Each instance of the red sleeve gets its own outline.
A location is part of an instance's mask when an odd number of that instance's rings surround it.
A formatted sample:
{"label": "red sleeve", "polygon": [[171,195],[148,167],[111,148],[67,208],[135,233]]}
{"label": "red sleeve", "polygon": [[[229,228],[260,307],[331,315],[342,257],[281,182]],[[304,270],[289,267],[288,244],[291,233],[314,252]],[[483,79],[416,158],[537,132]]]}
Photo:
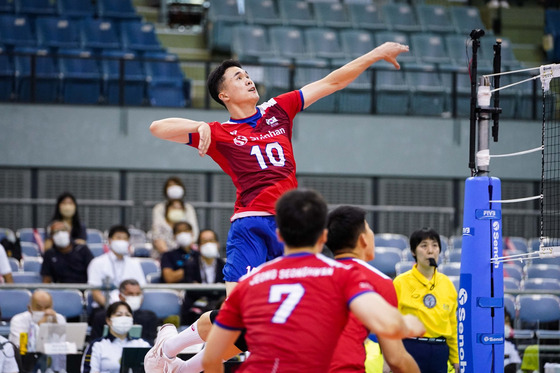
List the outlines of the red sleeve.
{"label": "red sleeve", "polygon": [[302,111],[304,105],[303,96],[300,90],[295,91],[287,92],[273,99],[286,111],[286,112],[292,121],[298,112]]}
{"label": "red sleeve", "polygon": [[[198,148],[199,143],[200,139],[200,136],[198,132],[194,132],[189,134],[189,141],[185,144],[196,148]],[[218,122],[211,122],[207,123],[209,124],[211,131],[211,139],[215,139],[214,131],[216,127],[215,126],[221,124]],[[214,146],[214,141],[211,141],[210,147],[212,148],[213,144]]]}
{"label": "red sleeve", "polygon": [[377,291],[388,303],[397,308],[398,308],[398,300],[395,288],[391,279],[384,279],[378,283],[382,286],[376,286]]}
{"label": "red sleeve", "polygon": [[341,282],[343,286],[343,290],[347,301],[347,306],[351,303],[353,299],[362,294],[368,292],[372,292],[375,290],[363,273],[354,267],[352,267],[349,269],[344,271],[343,279]]}

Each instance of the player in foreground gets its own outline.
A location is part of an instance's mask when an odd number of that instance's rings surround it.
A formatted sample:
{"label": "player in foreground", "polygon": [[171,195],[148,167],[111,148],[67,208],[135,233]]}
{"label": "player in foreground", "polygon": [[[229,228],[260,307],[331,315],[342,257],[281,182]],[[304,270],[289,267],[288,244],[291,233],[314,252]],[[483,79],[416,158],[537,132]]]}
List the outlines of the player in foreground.
{"label": "player in foreground", "polygon": [[[366,263],[374,258],[374,234],[365,218],[365,211],[359,208],[351,206],[339,206],[328,215],[327,226],[328,232],[327,245],[339,262],[357,268],[374,288],[393,308],[398,306],[397,296],[391,278]],[[364,373],[366,356],[364,343],[370,332],[352,312],[345,327],[339,339],[330,365],[329,372],[357,372]],[[377,336],[385,360],[393,373],[421,373],[413,357],[405,350],[402,340]]]}
{"label": "player in foreground", "polygon": [[323,373],[327,371],[339,336],[347,323],[349,310],[368,328],[380,337],[398,339],[422,335],[425,329],[417,318],[400,314],[396,308],[390,305],[378,294],[374,292],[372,286],[358,269],[331,259],[320,254],[327,237],[326,223],[327,207],[320,195],[313,191],[293,190],[283,195],[276,204],[276,215],[278,239],[285,244],[283,256],[261,266],[252,273],[243,278],[225,302],[209,334],[203,361],[204,372],[223,372],[223,356],[239,336],[242,330],[246,329],[246,340],[251,353],[238,372],[292,372]]}
{"label": "player in foreground", "polygon": [[332,72],[322,79],[309,84],[298,90],[283,94],[257,106],[259,95],[253,81],[237,61],[226,60],[210,74],[207,84],[211,97],[226,108],[231,119],[223,123],[198,121],[181,118],[170,118],[154,121],[149,129],[158,138],[190,145],[198,149],[200,157],[207,154],[230,176],[237,190],[237,198],[226,245],[227,262],[224,271],[227,294],[232,290],[239,278],[266,261],[282,255],[283,245],[277,241],[274,205],[279,197],[286,191],[297,187],[295,162],[292,146],[292,128],[295,115],[320,99],[344,88],[375,62],[382,60],[390,62],[398,69],[399,65],[396,59],[400,53],[408,51],[408,47],[394,42],[387,42]]}

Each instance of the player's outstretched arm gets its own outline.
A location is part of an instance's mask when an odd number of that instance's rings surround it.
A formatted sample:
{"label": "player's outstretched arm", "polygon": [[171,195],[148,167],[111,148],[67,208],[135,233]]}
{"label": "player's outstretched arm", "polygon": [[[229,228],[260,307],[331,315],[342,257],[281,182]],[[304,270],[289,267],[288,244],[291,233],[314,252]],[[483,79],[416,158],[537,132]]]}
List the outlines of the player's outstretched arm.
{"label": "player's outstretched arm", "polygon": [[350,309],[359,320],[370,330],[381,338],[398,339],[413,337],[421,337],[425,332],[425,328],[418,318],[412,315],[401,315],[397,308],[393,307],[388,303],[377,293],[368,292],[356,297],[350,304]]}
{"label": "player's outstretched arm", "polygon": [[363,72],[374,63],[378,61],[383,60],[393,64],[397,69],[401,68],[396,59],[399,54],[408,51],[410,47],[394,42],[386,42],[367,53],[339,68],[332,72],[324,78],[304,86],[301,90],[303,94],[306,108],[318,100],[346,87]]}
{"label": "player's outstretched arm", "polygon": [[220,373],[224,372],[223,363],[223,357],[234,343],[240,335],[240,331],[229,330],[214,324],[211,329],[207,339],[202,363],[204,368],[204,373]]}
{"label": "player's outstretched arm", "polygon": [[391,372],[396,373],[420,373],[420,370],[415,360],[406,350],[401,340],[382,338],[378,338],[379,343],[385,360],[391,369]]}
{"label": "player's outstretched arm", "polygon": [[199,149],[199,153],[201,156],[205,155],[210,144],[210,128],[207,122],[197,121],[181,118],[168,118],[155,121],[150,125],[150,131],[154,136],[165,140],[182,143],[186,143],[189,142],[189,133],[200,133]]}

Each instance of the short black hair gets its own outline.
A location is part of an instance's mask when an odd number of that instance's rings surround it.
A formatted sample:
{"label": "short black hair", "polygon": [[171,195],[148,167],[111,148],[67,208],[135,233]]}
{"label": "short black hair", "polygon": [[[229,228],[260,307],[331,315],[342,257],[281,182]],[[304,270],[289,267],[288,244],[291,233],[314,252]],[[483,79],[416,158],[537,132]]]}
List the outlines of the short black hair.
{"label": "short black hair", "polygon": [[231,67],[237,67],[242,68],[240,62],[236,60],[229,59],[224,61],[217,67],[211,72],[207,80],[207,87],[210,94],[213,99],[218,103],[225,107],[224,102],[219,98],[219,94],[222,88],[222,84],[224,80],[224,75],[227,69]]}
{"label": "short black hair", "polygon": [[115,234],[119,232],[126,233],[128,237],[129,238],[130,238],[130,234],[127,227],[123,225],[114,225],[109,229],[108,238],[112,238],[114,235]]}
{"label": "short black hair", "polygon": [[186,226],[188,231],[191,231],[192,233],[192,225],[189,223],[185,221],[179,221],[173,225],[173,234],[175,235],[178,233],[179,227],[184,226]]}
{"label": "short black hair", "polygon": [[316,243],[326,226],[327,206],[322,196],[313,190],[295,189],[285,193],[276,203],[276,222],[280,233],[286,245],[296,248],[312,246]]}
{"label": "short black hair", "polygon": [[431,239],[437,241],[439,248],[440,254],[442,249],[441,243],[440,236],[437,231],[429,227],[425,227],[420,229],[413,232],[410,236],[409,242],[410,244],[410,249],[414,255],[416,252],[416,248],[423,240],[427,239]]}
{"label": "short black hair", "polygon": [[131,278],[130,279],[126,279],[122,281],[119,285],[119,292],[122,293],[125,291],[127,285],[136,286],[140,286],[139,282],[135,279]]}
{"label": "short black hair", "polygon": [[331,212],[328,216],[327,221],[328,237],[326,245],[333,253],[335,255],[352,250],[356,245],[359,237],[365,230],[365,220],[366,212],[362,208],[351,206],[341,206]]}
{"label": "short black hair", "polygon": [[129,304],[123,301],[117,301],[109,305],[109,306],[106,311],[106,318],[109,319],[110,319],[113,314],[115,314],[118,308],[118,307],[122,305],[126,307],[131,314],[134,312],[132,310]]}
{"label": "short black hair", "polygon": [[212,232],[216,241],[219,242],[218,234],[213,229],[207,228],[203,228],[205,229],[200,230],[199,235],[197,241],[197,243],[200,247],[201,243],[201,239],[202,233],[207,232]]}

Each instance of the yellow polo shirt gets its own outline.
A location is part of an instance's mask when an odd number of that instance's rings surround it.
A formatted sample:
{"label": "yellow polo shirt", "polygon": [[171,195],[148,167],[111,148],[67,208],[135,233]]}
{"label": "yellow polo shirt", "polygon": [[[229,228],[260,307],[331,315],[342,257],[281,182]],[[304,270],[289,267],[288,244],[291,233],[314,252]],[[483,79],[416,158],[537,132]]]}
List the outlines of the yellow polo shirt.
{"label": "yellow polo shirt", "polygon": [[446,275],[439,273],[436,268],[434,275],[430,281],[421,274],[417,269],[417,263],[412,269],[398,276],[393,280],[398,299],[398,309],[403,314],[412,314],[416,316],[424,323],[426,330],[424,337],[430,338],[445,337],[449,348],[449,361],[453,364],[459,362],[458,354],[457,335],[457,321],[456,317],[457,305],[457,292],[452,282]]}

